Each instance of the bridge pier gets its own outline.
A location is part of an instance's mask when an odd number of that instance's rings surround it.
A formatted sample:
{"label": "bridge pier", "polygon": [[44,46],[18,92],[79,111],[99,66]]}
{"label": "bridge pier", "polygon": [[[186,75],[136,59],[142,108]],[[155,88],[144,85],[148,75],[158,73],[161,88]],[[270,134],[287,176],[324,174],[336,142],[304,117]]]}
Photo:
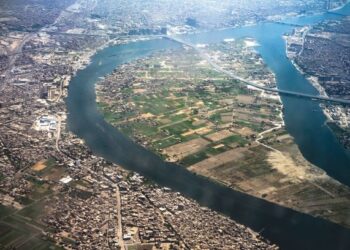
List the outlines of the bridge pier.
{"label": "bridge pier", "polygon": [[346,105],[350,105],[350,100],[335,98],[331,98],[317,95],[307,94],[302,93],[293,91],[277,89],[278,88],[271,88],[259,85],[254,83],[235,75],[235,74],[224,69],[214,62],[207,56],[203,54],[203,52],[194,45],[188,42],[182,40],[178,38],[167,36],[162,37],[184,45],[190,47],[199,53],[200,56],[204,59],[216,70],[226,75],[235,80],[241,81],[247,85],[266,91],[271,92],[287,95],[294,96],[302,98],[306,98],[311,99],[317,101],[323,101],[336,103]]}

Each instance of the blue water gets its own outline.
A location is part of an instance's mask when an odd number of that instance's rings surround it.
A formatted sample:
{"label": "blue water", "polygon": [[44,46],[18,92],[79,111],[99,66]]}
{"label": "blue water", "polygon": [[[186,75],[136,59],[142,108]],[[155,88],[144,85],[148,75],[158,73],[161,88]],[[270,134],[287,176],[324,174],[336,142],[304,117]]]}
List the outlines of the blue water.
{"label": "blue water", "polygon": [[[196,200],[199,204],[206,206],[224,214],[256,231],[262,231],[262,235],[286,249],[350,249],[350,230],[321,219],[312,217],[230,189],[207,179],[188,172],[185,168],[162,161],[159,157],[133,142],[107,123],[97,111],[94,85],[101,77],[112,72],[117,66],[148,55],[155,51],[171,48],[176,48],[180,45],[167,40],[154,40],[137,42],[124,45],[112,46],[98,52],[92,59],[91,64],[84,69],[79,71],[70,83],[67,101],[69,128],[84,141],[94,153],[120,165],[127,169],[136,171],[161,185],[170,187],[186,196]],[[311,101],[289,97],[282,97],[285,108],[285,119],[288,131],[294,136],[302,152],[309,160],[326,170],[330,174],[345,183],[349,184],[349,158],[328,128],[324,126],[325,118],[317,104]],[[192,42],[204,43],[221,41],[225,38],[249,36],[257,39],[261,45],[259,51],[268,65],[276,74],[279,88],[294,90],[310,93],[316,93],[314,88],[296,70],[285,56],[285,48],[281,35],[293,28],[288,26],[265,23],[257,26],[226,30],[188,36],[184,37]],[[325,19],[326,15],[322,17],[306,17],[292,21],[309,22]],[[330,18],[340,18],[333,14]]]}
{"label": "blue water", "polygon": [[[339,142],[328,126],[326,126],[326,118],[318,104],[314,101],[288,96],[282,96],[282,100],[284,107],[284,118],[287,130],[294,138],[302,153],[307,160],[326,171],[331,176],[350,187],[350,154]],[[312,94],[318,94],[318,92],[294,66],[286,56],[286,49],[285,42],[281,35],[291,32],[294,28],[293,26],[284,25],[273,23],[264,23],[254,26],[235,29],[229,29],[192,35],[183,36],[182,39],[186,40],[193,43],[214,43],[222,41],[227,38],[251,37],[257,40],[260,45],[257,49],[270,69],[275,73],[278,87],[280,89]],[[342,18],[341,16],[326,13],[313,16],[308,16],[288,19],[283,22],[304,25],[309,25],[318,23],[323,20],[336,20]],[[344,14],[350,14],[350,4],[337,12]]]}

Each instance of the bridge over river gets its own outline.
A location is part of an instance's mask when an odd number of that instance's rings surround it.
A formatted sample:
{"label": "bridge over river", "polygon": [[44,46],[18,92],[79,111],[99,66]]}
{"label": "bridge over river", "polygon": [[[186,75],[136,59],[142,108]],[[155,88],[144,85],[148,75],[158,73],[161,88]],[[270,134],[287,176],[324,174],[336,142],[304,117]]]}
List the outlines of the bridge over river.
{"label": "bridge over river", "polygon": [[174,37],[168,36],[163,36],[163,38],[171,40],[192,48],[198,52],[202,58],[206,60],[215,70],[224,74],[225,74],[231,78],[242,82],[248,85],[265,91],[277,93],[285,95],[296,96],[296,97],[312,99],[312,100],[330,102],[345,105],[350,105],[350,100],[343,99],[337,98],[333,98],[325,96],[315,95],[286,90],[285,90],[263,86],[260,85],[238,76],[232,72],[224,69],[216,63],[207,55],[201,50],[194,45],[190,43]]}

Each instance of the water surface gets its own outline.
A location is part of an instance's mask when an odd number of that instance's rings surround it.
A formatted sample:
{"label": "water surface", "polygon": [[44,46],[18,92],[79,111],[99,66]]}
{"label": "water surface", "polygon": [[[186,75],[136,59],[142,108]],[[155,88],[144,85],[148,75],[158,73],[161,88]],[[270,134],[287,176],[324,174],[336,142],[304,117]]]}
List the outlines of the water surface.
{"label": "water surface", "polygon": [[[94,85],[100,77],[111,73],[117,66],[148,55],[162,49],[176,48],[180,45],[167,40],[150,40],[109,47],[96,53],[90,65],[79,71],[70,84],[67,101],[69,129],[83,139],[94,153],[120,165],[127,169],[136,171],[163,186],[170,187],[186,196],[194,199],[201,204],[224,214],[256,231],[260,231],[262,235],[286,249],[350,249],[350,230],[321,219],[312,217],[230,189],[207,179],[188,172],[185,168],[162,161],[159,157],[134,143],[105,121],[97,111]],[[285,119],[288,131],[294,136],[302,152],[309,160],[325,170],[331,175],[349,185],[349,158],[328,128],[324,126],[325,118],[317,104],[311,101],[289,97],[282,97],[285,108]],[[185,38],[192,42],[205,43],[221,41],[226,38],[248,36],[256,38],[261,45],[258,49],[266,62],[276,75],[279,88],[300,91],[307,93],[316,93],[314,88],[295,69],[285,56],[285,47],[281,35],[286,32],[292,30],[290,26],[265,23],[255,26],[187,36]],[[293,21],[307,22],[323,20],[327,15],[323,17],[301,18]],[[332,14],[331,18],[340,18]]]}

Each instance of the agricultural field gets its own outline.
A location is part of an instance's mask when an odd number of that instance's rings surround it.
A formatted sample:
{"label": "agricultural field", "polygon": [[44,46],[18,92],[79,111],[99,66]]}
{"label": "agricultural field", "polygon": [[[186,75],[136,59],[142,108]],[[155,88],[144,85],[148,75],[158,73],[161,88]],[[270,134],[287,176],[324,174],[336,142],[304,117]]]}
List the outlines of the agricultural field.
{"label": "agricultural field", "polygon": [[[260,92],[254,91],[236,81],[228,79],[223,75],[212,70],[210,66],[193,52],[180,50],[167,53],[163,55],[155,55],[144,60],[122,67],[121,71],[107,77],[97,88],[98,92],[99,108],[104,113],[106,120],[134,139],[161,155],[170,161],[179,162],[185,165],[195,163],[194,159],[200,160],[230,149],[243,146],[253,139],[260,132],[275,126],[275,122],[281,122],[281,105],[277,97],[262,97]],[[228,49],[233,47],[235,52],[234,56],[240,54],[239,66],[247,64],[247,71],[261,72],[261,77],[273,78],[272,74],[266,70],[262,63],[256,64],[254,70],[249,64],[251,59],[257,57],[256,53],[246,47],[243,40],[234,45],[230,43],[222,44],[222,48]],[[245,49],[249,59],[245,61],[241,54],[239,49]],[[112,90],[107,94],[107,89]],[[116,81],[120,83],[113,85]],[[220,45],[214,48],[219,49]],[[133,75],[128,74],[133,71]]]}
{"label": "agricultural field", "polygon": [[40,161],[24,171],[18,178],[22,178],[28,191],[19,198],[12,201],[3,202],[0,206],[0,249],[18,249],[22,250],[29,249],[62,249],[41,232],[49,230],[42,220],[49,212],[50,199],[57,194],[58,181],[65,173],[63,169],[57,165],[54,159],[50,158],[49,159]]}
{"label": "agricultural field", "polygon": [[[247,86],[220,73],[213,71],[210,65],[193,50],[186,48],[170,51],[163,51],[132,63],[123,65],[101,81],[96,87],[98,105],[106,120],[135,141],[157,154],[165,160],[179,164],[193,172],[210,178],[234,189],[304,212],[350,226],[350,221],[344,218],[344,207],[349,207],[350,201],[342,197],[350,191],[304,159],[293,139],[284,128],[282,105],[279,97]],[[252,40],[247,38],[213,45],[204,45],[206,54],[223,68],[262,85],[272,87],[276,85],[274,77],[254,48],[257,44]],[[312,206],[314,197],[318,199],[317,205]]]}

